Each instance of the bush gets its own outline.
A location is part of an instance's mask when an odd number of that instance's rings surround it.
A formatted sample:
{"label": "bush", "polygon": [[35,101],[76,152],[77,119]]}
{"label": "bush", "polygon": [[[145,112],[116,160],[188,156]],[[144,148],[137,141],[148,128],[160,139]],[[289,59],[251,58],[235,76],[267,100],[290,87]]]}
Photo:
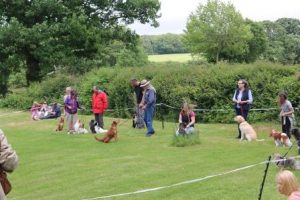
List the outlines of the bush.
{"label": "bush", "polygon": [[[76,79],[72,77],[64,75],[58,75],[52,78],[48,78],[40,84],[32,84],[26,91],[21,94],[11,94],[5,99],[0,100],[0,106],[17,108],[24,107],[20,105],[13,106],[10,102],[11,98],[20,99],[24,98],[24,102],[18,102],[18,104],[27,104],[32,100],[40,100],[45,99],[49,101],[57,101],[62,102],[62,97],[66,86],[75,86],[79,94],[79,99],[81,103],[89,111],[91,107],[92,86],[98,85],[103,89],[107,91],[109,95],[109,108],[115,110],[112,115],[118,117],[122,117],[131,116],[130,111],[125,109],[134,107],[134,100],[133,90],[130,85],[130,78],[135,77],[138,79],[148,78],[157,90],[157,103],[164,103],[177,108],[175,109],[157,107],[156,116],[160,118],[162,113],[167,120],[177,120],[179,110],[184,99],[189,99],[192,103],[197,105],[196,109],[212,109],[210,112],[196,111],[198,122],[220,122],[224,123],[233,122],[233,117],[235,114],[233,108],[232,98],[236,85],[238,79],[243,78],[248,79],[254,98],[252,108],[278,108],[277,101],[277,94],[282,90],[286,90],[289,94],[289,98],[294,106],[298,106],[300,90],[300,81],[298,81],[296,75],[299,70],[299,66],[288,66],[278,65],[271,63],[258,62],[253,64],[231,64],[221,63],[217,65],[194,65],[175,63],[165,63],[155,64],[155,67],[149,66],[140,68],[106,67],[95,69]],[[272,111],[250,112],[249,118],[250,122],[262,120],[277,120],[279,112],[279,110]]]}
{"label": "bush", "polygon": [[39,101],[37,102],[46,101],[49,103],[57,102],[63,105],[63,97],[66,86],[73,86],[73,87],[77,85],[76,79],[74,77],[66,75],[57,75],[53,77],[47,77],[43,82],[39,83],[34,83],[24,90],[18,91],[14,91],[16,92],[10,94],[5,98],[0,100],[0,107],[4,107],[18,109],[23,109],[21,110],[29,109],[34,101]]}

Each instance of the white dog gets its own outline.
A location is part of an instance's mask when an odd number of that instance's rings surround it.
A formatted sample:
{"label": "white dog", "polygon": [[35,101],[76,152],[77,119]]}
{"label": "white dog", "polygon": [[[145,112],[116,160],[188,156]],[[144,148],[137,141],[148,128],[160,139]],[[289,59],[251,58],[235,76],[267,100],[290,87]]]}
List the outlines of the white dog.
{"label": "white dog", "polygon": [[241,141],[245,139],[248,141],[256,140],[258,141],[262,141],[264,140],[259,140],[257,139],[257,135],[255,131],[251,125],[246,121],[245,120],[242,116],[239,115],[234,118],[234,122],[235,120],[239,125],[239,126],[241,133],[241,137],[240,141]]}
{"label": "white dog", "polygon": [[103,129],[99,126],[95,126],[95,129],[96,133],[101,133],[99,134],[106,133],[109,131],[105,129]]}
{"label": "white dog", "polygon": [[77,120],[74,126],[74,131],[76,131],[72,134],[76,133],[74,134],[87,134],[88,132],[88,130],[84,128],[84,124],[79,120]]}

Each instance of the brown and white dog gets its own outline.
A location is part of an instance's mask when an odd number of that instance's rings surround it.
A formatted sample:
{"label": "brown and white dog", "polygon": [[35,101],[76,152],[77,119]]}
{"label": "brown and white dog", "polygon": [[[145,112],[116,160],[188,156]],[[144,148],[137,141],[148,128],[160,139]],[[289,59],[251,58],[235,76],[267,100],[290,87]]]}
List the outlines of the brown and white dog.
{"label": "brown and white dog", "polygon": [[56,131],[62,131],[63,130],[64,122],[64,118],[65,117],[61,116],[58,124],[57,127]]}
{"label": "brown and white dog", "polygon": [[291,147],[292,145],[292,143],[287,135],[287,134],[279,132],[277,132],[277,131],[273,129],[270,134],[270,137],[273,137],[274,141],[276,146],[282,146],[284,145],[286,147]]}
{"label": "brown and white dog", "polygon": [[111,127],[107,132],[104,137],[100,139],[101,138],[97,138],[95,135],[95,138],[97,141],[107,143],[114,138],[116,142],[118,135],[117,127],[118,123],[117,121],[113,121]]}
{"label": "brown and white dog", "polygon": [[74,123],[74,128],[75,132],[73,133],[78,134],[84,134],[88,133],[87,129],[84,128],[84,124],[85,123],[81,122],[81,120],[77,120],[75,124]]}
{"label": "brown and white dog", "polygon": [[248,141],[256,140],[257,141],[262,141],[264,140],[259,140],[257,139],[257,135],[255,131],[251,125],[243,118],[244,117],[239,115],[235,117],[234,120],[235,121],[239,124],[239,128],[241,132],[241,137],[240,141],[244,140],[244,139]]}

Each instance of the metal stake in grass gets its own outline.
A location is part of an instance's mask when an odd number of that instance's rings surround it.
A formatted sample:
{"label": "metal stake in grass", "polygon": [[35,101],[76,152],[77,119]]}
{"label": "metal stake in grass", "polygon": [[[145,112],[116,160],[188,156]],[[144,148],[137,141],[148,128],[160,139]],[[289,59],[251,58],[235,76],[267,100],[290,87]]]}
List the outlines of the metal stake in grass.
{"label": "metal stake in grass", "polygon": [[261,200],[261,196],[262,196],[263,189],[265,182],[265,181],[267,174],[271,158],[271,156],[269,156],[265,171],[264,170],[264,175],[260,190],[259,197],[258,195],[258,200]]}

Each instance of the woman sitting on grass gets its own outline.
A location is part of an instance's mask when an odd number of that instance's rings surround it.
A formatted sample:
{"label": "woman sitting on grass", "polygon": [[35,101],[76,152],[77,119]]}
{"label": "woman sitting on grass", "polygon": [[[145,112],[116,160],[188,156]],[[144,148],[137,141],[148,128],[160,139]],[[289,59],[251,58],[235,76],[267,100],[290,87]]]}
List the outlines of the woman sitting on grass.
{"label": "woman sitting on grass", "polygon": [[31,109],[31,118],[34,120],[40,120],[39,115],[39,113],[41,106],[38,102],[34,101],[32,106]]}
{"label": "woman sitting on grass", "polygon": [[186,102],[183,105],[182,109],[179,115],[179,128],[176,132],[177,137],[179,135],[192,134],[194,131],[194,127],[196,115],[193,111],[193,109],[195,106]]}
{"label": "woman sitting on grass", "polygon": [[287,196],[287,200],[300,200],[300,194],[299,185],[295,176],[293,173],[287,170],[285,170],[278,173],[276,179],[277,186],[277,190],[282,194],[286,196]]}

